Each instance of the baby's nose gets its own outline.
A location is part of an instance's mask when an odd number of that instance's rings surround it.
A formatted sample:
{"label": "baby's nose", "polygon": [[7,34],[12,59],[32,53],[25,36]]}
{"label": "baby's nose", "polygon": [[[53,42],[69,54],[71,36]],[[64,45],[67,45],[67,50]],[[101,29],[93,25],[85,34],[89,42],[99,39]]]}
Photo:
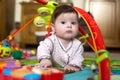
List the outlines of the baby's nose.
{"label": "baby's nose", "polygon": [[67,27],[71,28],[73,26],[71,25],[73,24],[69,23],[68,22]]}

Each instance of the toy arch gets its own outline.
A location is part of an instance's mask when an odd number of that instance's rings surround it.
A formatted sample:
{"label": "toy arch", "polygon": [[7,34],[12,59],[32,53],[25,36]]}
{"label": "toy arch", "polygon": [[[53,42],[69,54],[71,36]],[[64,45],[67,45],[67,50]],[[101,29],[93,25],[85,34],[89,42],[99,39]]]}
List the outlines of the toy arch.
{"label": "toy arch", "polygon": [[[87,25],[89,30],[91,34],[91,37],[93,38],[87,37],[86,39],[88,43],[94,51],[96,53],[95,55],[97,56],[96,60],[98,64],[99,74],[99,78],[98,76],[99,80],[110,80],[110,65],[109,61],[108,52],[107,53],[106,49],[102,36],[98,27],[95,21],[94,20],[88,13],[81,9],[77,7],[74,7],[74,8],[83,19]],[[81,25],[79,28],[80,33],[84,36],[87,34],[84,30],[85,29],[82,29]]]}
{"label": "toy arch", "polygon": [[[86,39],[88,43],[96,54],[95,55],[97,56],[96,61],[98,63],[99,75],[99,80],[110,80],[110,65],[108,53],[106,50],[106,49],[102,36],[98,27],[95,21],[94,20],[88,13],[81,9],[77,7],[74,7],[75,10],[79,13],[86,23],[91,34],[92,38],[91,37],[87,37]],[[19,28],[19,29],[9,36],[8,35],[8,39],[12,37],[12,38],[16,36],[15,35],[21,31],[34,20],[35,17],[33,17],[33,18],[29,20],[29,21]],[[79,29],[80,33],[84,36],[87,34],[84,29],[80,26]]]}

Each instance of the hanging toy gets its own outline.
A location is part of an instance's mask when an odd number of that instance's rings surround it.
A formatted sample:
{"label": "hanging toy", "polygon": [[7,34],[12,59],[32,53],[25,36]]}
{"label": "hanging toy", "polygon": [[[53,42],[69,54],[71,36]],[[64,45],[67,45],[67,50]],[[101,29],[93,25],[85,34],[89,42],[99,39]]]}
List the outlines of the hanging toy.
{"label": "hanging toy", "polygon": [[44,27],[48,25],[50,20],[51,20],[51,16],[54,10],[58,4],[57,2],[51,1],[47,2],[44,0],[37,0],[37,2],[45,4],[44,6],[37,9],[37,11],[40,16],[36,17],[33,22],[35,26],[40,27]]}

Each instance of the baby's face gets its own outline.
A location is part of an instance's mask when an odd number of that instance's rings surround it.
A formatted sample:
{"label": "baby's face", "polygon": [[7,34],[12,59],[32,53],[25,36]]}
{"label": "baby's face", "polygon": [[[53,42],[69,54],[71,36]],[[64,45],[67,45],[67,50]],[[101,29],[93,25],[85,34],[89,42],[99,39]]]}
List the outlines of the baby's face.
{"label": "baby's face", "polygon": [[64,39],[70,39],[75,37],[78,33],[78,19],[76,14],[74,13],[62,13],[62,14],[58,16],[56,20],[54,25],[54,29],[56,33],[57,36]]}

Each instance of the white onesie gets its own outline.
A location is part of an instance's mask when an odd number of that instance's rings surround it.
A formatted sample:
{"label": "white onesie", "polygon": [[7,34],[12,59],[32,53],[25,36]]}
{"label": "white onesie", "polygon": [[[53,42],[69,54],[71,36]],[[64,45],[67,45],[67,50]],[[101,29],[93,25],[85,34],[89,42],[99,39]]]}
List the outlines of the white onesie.
{"label": "white onesie", "polygon": [[82,54],[84,50],[82,45],[80,41],[74,38],[69,44],[70,45],[66,48],[64,48],[64,47],[60,41],[58,40],[56,35],[54,34],[52,35],[44,40],[45,41],[41,41],[37,49],[37,56],[38,60],[42,59],[43,58],[47,58],[51,59],[53,64],[56,64],[62,67],[63,67],[68,64],[73,65],[80,67],[81,67],[82,63],[84,59],[82,55]]}

